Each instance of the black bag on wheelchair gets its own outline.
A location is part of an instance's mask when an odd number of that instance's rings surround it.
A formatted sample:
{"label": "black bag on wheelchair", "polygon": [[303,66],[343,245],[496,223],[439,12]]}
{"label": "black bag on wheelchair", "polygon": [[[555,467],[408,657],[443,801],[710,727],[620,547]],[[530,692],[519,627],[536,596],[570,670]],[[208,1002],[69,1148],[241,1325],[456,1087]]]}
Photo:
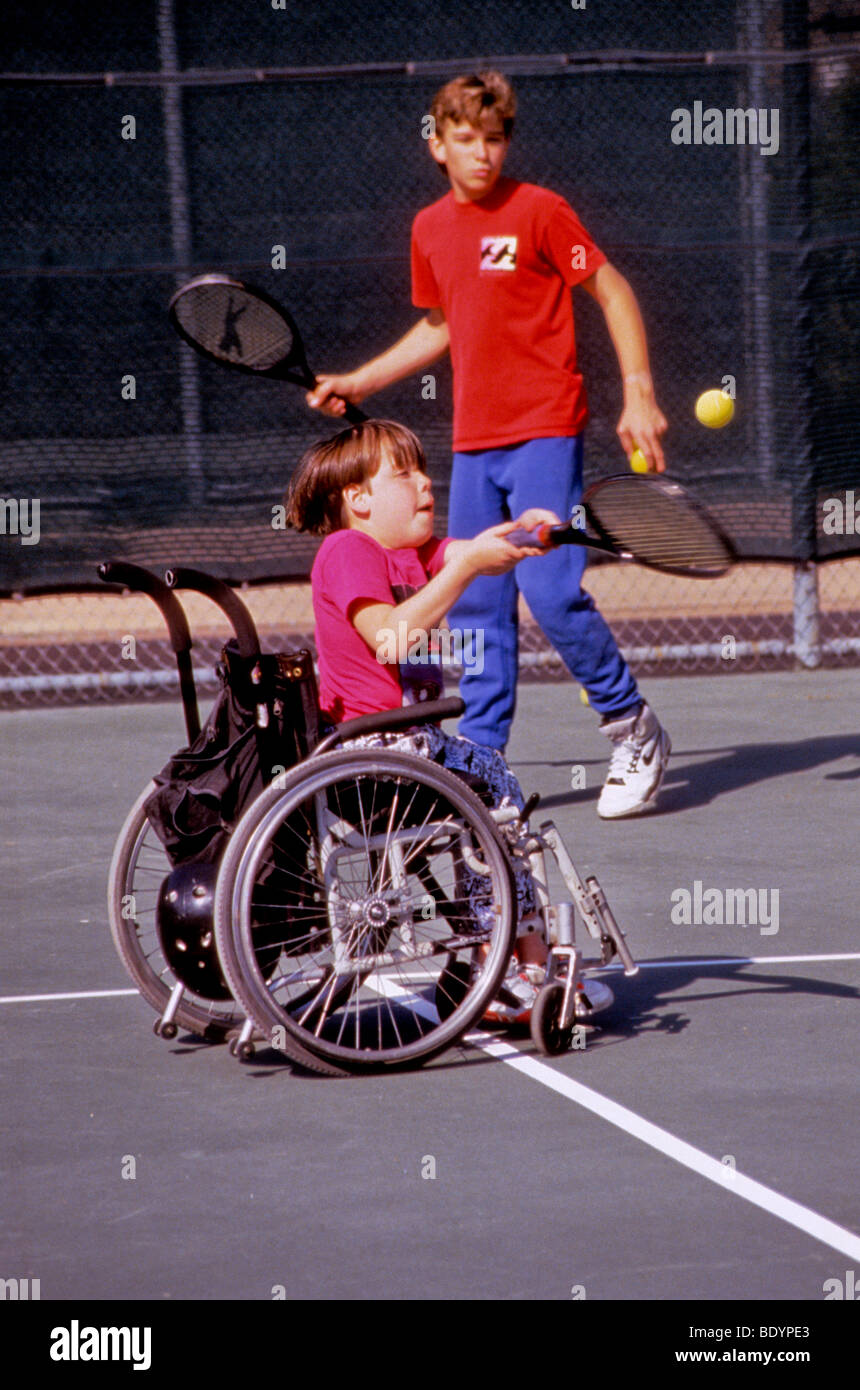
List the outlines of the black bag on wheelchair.
{"label": "black bag on wheelchair", "polygon": [[154,779],[157,787],[145,804],[146,813],[174,867],[191,862],[214,864],[221,858],[232,830],[253,798],[270,782],[276,770],[287,770],[308,756],[319,737],[319,705],[311,655],[307,650],[263,655],[251,660],[240,657],[236,642],[226,644],[217,671],[222,687],[195,742],[176,753]]}

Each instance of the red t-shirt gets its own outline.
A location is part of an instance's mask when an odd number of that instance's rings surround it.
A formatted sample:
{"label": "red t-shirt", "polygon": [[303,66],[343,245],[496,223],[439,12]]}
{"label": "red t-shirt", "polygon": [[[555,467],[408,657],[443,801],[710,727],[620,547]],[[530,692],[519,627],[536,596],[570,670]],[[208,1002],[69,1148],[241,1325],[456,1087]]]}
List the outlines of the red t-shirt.
{"label": "red t-shirt", "polygon": [[387,549],[365,532],[340,530],[326,537],[311,568],[311,586],[316,628],[321,710],[332,722],[339,723],[362,714],[390,709],[425,698],[438,698],[442,692],[439,669],[412,659],[403,665],[379,662],[351,622],[351,610],[359,599],[396,605],[423,587],[441,568],[448,541],[433,538],[420,548]]}
{"label": "red t-shirt", "polygon": [[412,299],[417,308],[442,308],[449,324],[454,383],[454,449],[462,451],[499,447],[532,438],[571,435],[582,430],[588,414],[582,377],[577,370],[573,312],[569,288],[592,275],[605,259],[563,197],[536,186],[501,177],[485,199],[460,204],[451,192],[417,214],[412,230]]}

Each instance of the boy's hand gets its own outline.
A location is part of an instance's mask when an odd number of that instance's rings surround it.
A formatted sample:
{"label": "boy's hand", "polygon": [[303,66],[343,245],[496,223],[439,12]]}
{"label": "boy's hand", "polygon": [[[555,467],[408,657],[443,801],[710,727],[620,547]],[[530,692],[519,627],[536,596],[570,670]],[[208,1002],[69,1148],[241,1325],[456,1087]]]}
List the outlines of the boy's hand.
{"label": "boy's hand", "polygon": [[648,472],[665,472],[665,461],[660,438],[667,428],[667,421],[657,405],[652,389],[633,380],[626,391],[624,408],[617,427],[617,433],[628,460],[638,446],[648,463]]}
{"label": "boy's hand", "polygon": [[621,369],[624,386],[624,407],[617,428],[617,433],[628,460],[638,446],[648,463],[648,471],[664,472],[665,464],[660,438],[667,429],[667,421],[657,406],[648,361],[647,343],[644,325],[636,297],[630,285],[614,266],[605,261],[592,276],[582,282],[582,287],[601,305]]}
{"label": "boy's hand", "polygon": [[347,401],[354,405],[359,405],[364,398],[355,379],[355,373],[337,376],[324,375],[318,376],[316,388],[306,394],[306,401],[308,405],[331,417],[341,417],[345,415]]}

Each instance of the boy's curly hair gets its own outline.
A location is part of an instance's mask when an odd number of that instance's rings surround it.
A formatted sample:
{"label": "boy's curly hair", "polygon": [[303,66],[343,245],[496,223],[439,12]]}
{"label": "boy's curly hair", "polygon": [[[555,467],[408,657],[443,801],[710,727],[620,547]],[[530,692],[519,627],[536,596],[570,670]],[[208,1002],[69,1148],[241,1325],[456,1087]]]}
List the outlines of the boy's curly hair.
{"label": "boy's curly hair", "polygon": [[441,88],[433,99],[431,110],[437,132],[441,133],[445,121],[457,123],[468,121],[477,127],[486,113],[494,111],[501,117],[505,137],[509,139],[512,133],[516,111],[516,99],[512,86],[502,74],[493,69],[454,79]]}
{"label": "boy's curly hair", "polygon": [[322,536],[346,527],[343,502],[343,490],[353,484],[367,482],[378,472],[383,460],[383,447],[387,448],[397,468],[406,472],[416,468],[426,472],[426,458],[421,443],[412,431],[396,421],[369,419],[315,444],[302,457],[285,493],[286,521],[295,529]]}

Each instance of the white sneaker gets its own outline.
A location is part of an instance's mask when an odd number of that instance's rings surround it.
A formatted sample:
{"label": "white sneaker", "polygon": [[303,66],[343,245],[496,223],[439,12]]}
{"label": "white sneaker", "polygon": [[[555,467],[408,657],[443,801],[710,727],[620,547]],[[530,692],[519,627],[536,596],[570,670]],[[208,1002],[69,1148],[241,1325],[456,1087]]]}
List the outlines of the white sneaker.
{"label": "white sneaker", "polygon": [[653,809],[671,749],[671,741],[648,704],[643,702],[638,713],[602,724],[602,731],[614,744],[610,765],[597,807],[598,815],[605,819],[619,818]]}
{"label": "white sneaker", "polygon": [[523,964],[513,957],[496,999],[486,1009],[484,1019],[489,1022],[512,1024],[528,1024],[536,997],[545,975],[545,967]]}
{"label": "white sneaker", "polygon": [[583,980],[577,985],[575,1015],[577,1019],[587,1020],[595,1014],[609,1008],[614,1002],[614,996],[610,988],[596,979],[588,978]]}

